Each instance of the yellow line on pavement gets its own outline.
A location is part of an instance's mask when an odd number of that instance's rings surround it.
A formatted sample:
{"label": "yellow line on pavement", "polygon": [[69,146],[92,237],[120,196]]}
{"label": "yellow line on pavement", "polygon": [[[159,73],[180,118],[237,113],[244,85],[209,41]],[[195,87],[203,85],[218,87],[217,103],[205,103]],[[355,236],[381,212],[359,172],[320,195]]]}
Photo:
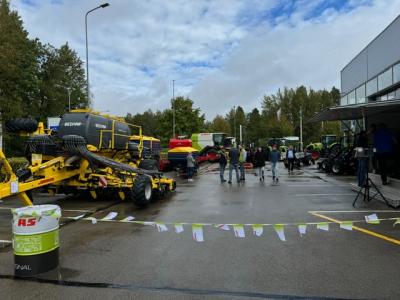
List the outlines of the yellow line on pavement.
{"label": "yellow line on pavement", "polygon": [[[395,239],[366,229],[357,226],[353,226],[353,229],[364,233],[370,235],[387,241],[393,243],[397,245],[400,245],[400,240]],[[317,213],[313,212],[308,212],[311,214],[324,219],[325,219],[339,224],[343,222],[336,219]]]}

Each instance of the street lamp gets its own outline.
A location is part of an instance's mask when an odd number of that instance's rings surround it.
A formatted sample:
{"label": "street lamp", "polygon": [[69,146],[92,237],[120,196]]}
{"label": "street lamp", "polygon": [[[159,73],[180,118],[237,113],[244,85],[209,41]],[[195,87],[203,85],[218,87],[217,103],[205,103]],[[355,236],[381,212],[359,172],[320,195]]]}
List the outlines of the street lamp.
{"label": "street lamp", "polygon": [[71,111],[71,89],[70,87],[66,87],[62,85],[56,84],[55,85],[55,86],[66,89],[68,93],[68,111]]}
{"label": "street lamp", "polygon": [[88,14],[100,8],[105,8],[109,6],[109,3],[104,3],[88,11],[85,15],[85,25],[86,43],[86,65],[87,83],[87,97],[89,105],[90,107],[91,105],[90,97],[89,78],[89,73],[88,54],[88,39],[87,22],[87,18]]}

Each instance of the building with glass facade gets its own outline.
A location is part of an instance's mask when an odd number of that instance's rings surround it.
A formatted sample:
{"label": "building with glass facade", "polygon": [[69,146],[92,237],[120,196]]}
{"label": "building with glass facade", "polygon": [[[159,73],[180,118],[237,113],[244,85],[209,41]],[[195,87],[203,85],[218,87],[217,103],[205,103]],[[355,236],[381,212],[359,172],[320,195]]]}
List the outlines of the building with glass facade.
{"label": "building with glass facade", "polygon": [[384,101],[400,99],[400,15],[388,26],[342,69],[341,74],[341,89],[342,95],[341,102],[341,106],[351,105],[377,101]]}

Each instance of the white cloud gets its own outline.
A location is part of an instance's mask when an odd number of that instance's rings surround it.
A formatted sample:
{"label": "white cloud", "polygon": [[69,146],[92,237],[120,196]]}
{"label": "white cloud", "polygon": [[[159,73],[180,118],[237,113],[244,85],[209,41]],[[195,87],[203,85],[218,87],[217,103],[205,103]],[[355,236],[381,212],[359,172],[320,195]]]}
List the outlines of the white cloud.
{"label": "white cloud", "polygon": [[[104,111],[120,115],[151,109],[156,110],[168,107],[172,92],[172,79],[176,79],[176,95],[190,96],[198,107],[205,111],[209,119],[218,113],[224,113],[234,105],[242,105],[247,109],[259,105],[263,94],[276,91],[279,87],[288,86],[293,87],[302,84],[316,88],[329,88],[333,85],[339,86],[339,70],[394,18],[400,7],[399,1],[377,0],[371,3],[364,0],[353,0],[350,4],[356,8],[352,10],[327,10],[317,18],[304,19],[322,0],[296,2],[293,13],[282,16],[275,12],[273,24],[268,14],[278,4],[284,6],[281,1],[239,1],[235,0],[201,1],[139,1],[119,0],[110,2],[111,6],[89,14],[90,87],[95,97],[95,108]],[[39,1],[34,5],[27,5],[25,0],[13,0],[12,7],[18,10],[31,36],[58,46],[67,41],[85,61],[84,13],[97,5],[101,2],[92,0],[86,1],[71,0],[56,4],[51,1]],[[290,5],[286,5],[286,10],[290,9]]]}

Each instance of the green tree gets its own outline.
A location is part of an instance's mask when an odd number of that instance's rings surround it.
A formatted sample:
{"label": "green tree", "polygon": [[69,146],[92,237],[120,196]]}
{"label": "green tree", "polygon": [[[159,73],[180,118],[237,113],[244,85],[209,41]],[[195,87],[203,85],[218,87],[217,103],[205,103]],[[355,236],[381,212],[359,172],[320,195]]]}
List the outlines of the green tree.
{"label": "green tree", "polygon": [[50,45],[40,45],[40,53],[39,60],[40,62],[38,74],[39,82],[39,92],[35,103],[32,103],[32,110],[38,115],[40,119],[44,119],[48,116],[62,115],[69,107],[68,90],[70,91],[71,101],[71,109],[87,107],[88,103],[85,90],[86,84],[85,75],[82,62],[75,51],[70,48],[67,43],[58,49]]}
{"label": "green tree", "polygon": [[160,111],[154,112],[151,110],[147,110],[147,111],[133,115],[129,113],[127,115],[125,118],[126,122],[127,122],[134,125],[140,126],[142,127],[142,131],[144,135],[152,136],[158,138],[162,137],[161,136],[161,129],[160,131],[161,123],[161,117],[162,113]]}
{"label": "green tree", "polygon": [[27,104],[33,101],[35,93],[37,90],[37,78],[36,74],[37,66],[37,43],[28,39],[28,32],[24,30],[22,21],[16,11],[10,11],[9,3],[5,0],[0,0],[0,107],[2,114],[4,120],[17,116],[31,114]]}
{"label": "green tree", "polygon": [[213,120],[208,128],[210,132],[219,132],[230,133],[230,128],[229,123],[223,116],[219,115],[217,115]]}

